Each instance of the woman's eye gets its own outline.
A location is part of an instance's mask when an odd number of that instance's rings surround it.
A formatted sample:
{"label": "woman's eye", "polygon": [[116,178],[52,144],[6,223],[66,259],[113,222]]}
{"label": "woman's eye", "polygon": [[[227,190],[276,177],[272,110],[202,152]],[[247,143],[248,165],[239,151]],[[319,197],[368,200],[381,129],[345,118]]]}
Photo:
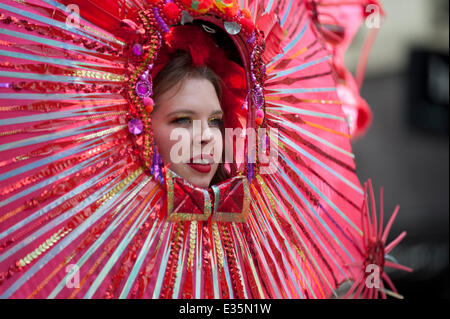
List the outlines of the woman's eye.
{"label": "woman's eye", "polygon": [[189,124],[191,123],[191,119],[188,117],[179,117],[172,121],[172,123],[184,125],[185,124]]}
{"label": "woman's eye", "polygon": [[211,126],[218,127],[222,124],[222,119],[218,118],[214,119],[211,119],[209,122],[210,127]]}

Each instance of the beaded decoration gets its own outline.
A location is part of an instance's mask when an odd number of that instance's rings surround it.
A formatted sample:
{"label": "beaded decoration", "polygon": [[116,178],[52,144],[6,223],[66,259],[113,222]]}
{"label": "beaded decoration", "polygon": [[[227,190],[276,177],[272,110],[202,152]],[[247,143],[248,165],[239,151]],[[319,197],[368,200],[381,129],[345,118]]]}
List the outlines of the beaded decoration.
{"label": "beaded decoration", "polygon": [[[152,71],[163,41],[163,35],[169,31],[171,26],[188,23],[198,19],[215,22],[233,37],[239,36],[248,48],[249,56],[241,58],[249,62],[249,73],[246,80],[250,82],[246,101],[241,107],[249,109],[247,127],[259,127],[264,126],[264,84],[266,79],[265,66],[262,60],[262,54],[264,50],[264,35],[256,29],[251,20],[247,9],[239,10],[236,0],[222,0],[218,1],[206,0],[201,1],[179,0],[157,0],[152,2],[153,6],[139,13],[141,23],[139,27],[140,35],[134,43],[129,43],[129,68],[128,95],[130,106],[129,129],[134,138],[136,153],[141,154],[144,166],[161,184],[163,181],[162,162],[153,139],[151,127],[151,113],[154,107]],[[247,177],[250,182],[258,171],[257,158],[251,161],[247,159]]]}

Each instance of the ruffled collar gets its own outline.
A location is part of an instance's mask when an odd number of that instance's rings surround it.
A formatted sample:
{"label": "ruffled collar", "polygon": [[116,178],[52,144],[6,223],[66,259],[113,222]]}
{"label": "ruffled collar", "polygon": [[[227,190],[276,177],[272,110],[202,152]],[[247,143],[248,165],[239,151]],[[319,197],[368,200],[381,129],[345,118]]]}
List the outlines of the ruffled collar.
{"label": "ruffled collar", "polygon": [[167,216],[170,221],[206,221],[210,219],[213,221],[232,222],[243,222],[247,220],[250,199],[248,182],[246,177],[242,175],[238,175],[230,178],[209,188],[200,188],[190,183],[166,167],[164,175],[164,184],[166,188],[166,199],[165,206],[167,209]]}

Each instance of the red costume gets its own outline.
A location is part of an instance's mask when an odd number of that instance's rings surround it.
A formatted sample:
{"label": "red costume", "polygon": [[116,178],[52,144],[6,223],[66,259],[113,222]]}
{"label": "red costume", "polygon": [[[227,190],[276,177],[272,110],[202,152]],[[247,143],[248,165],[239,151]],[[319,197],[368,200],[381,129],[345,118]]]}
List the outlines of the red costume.
{"label": "red costume", "polygon": [[[383,270],[385,266],[409,269],[385,260],[385,256],[405,235],[386,246],[387,233],[377,226],[376,209],[367,202],[367,193],[357,178],[350,142],[351,132],[342,108],[336,74],[342,77],[347,71],[336,73],[338,63],[321,26],[321,7],[302,0],[237,1],[233,0],[113,1],[69,0],[61,3],[77,5],[81,16],[71,13],[63,4],[51,1],[16,2],[4,0],[0,5],[0,103],[0,298],[330,298],[344,282],[354,283],[347,296],[366,298],[398,294]],[[225,82],[222,103],[228,127],[267,129],[251,150],[246,139],[244,164],[233,166],[231,178],[206,189],[196,187],[171,171],[162,161],[154,145],[152,133],[153,81],[176,49],[191,53],[194,66],[208,65]],[[381,281],[379,285],[367,286],[367,265],[379,266]],[[268,171],[262,158],[277,148],[275,171]],[[350,93],[361,99],[353,87]]]}

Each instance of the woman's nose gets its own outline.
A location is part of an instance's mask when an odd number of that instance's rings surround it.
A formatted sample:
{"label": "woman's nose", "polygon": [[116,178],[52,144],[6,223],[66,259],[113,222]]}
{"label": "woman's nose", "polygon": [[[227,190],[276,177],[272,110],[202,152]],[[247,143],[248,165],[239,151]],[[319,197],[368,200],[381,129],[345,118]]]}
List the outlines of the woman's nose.
{"label": "woman's nose", "polygon": [[209,125],[208,120],[196,120],[198,121],[194,121],[193,130],[193,137],[194,141],[203,145],[209,143],[214,140],[214,131]]}
{"label": "woman's nose", "polygon": [[206,144],[209,143],[214,140],[214,133],[211,129],[211,128],[207,122],[205,122],[202,126],[202,144]]}

